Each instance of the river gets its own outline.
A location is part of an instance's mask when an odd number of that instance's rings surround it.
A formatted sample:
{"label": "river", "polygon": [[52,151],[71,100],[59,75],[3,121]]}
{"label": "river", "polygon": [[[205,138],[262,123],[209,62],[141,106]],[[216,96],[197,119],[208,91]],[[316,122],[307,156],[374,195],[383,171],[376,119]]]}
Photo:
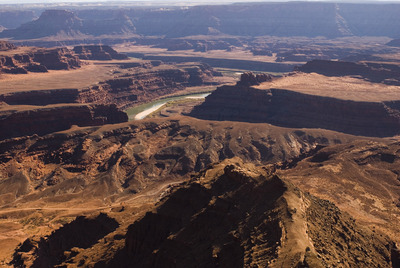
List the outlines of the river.
{"label": "river", "polygon": [[128,115],[129,116],[129,120],[138,120],[143,119],[166,104],[169,102],[187,98],[198,99],[204,98],[210,94],[211,93],[195,93],[197,94],[192,94],[172,97],[160,99],[149,103],[144,104],[131,108],[130,108],[125,111]]}

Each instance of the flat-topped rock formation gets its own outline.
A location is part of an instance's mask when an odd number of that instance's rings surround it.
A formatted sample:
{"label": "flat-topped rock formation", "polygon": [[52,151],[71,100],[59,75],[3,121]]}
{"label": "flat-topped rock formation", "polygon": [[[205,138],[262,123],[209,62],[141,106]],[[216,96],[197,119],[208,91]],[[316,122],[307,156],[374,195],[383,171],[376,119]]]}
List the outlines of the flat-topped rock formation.
{"label": "flat-topped rock formation", "polygon": [[77,56],[73,52],[66,48],[41,49],[33,48],[26,48],[16,49],[12,46],[13,50],[9,51],[0,52],[0,72],[15,74],[25,74],[29,72],[46,72],[49,70],[67,70],[81,67],[81,62]]}
{"label": "flat-topped rock formation", "polygon": [[120,108],[126,108],[135,104],[146,102],[165,95],[175,93],[183,90],[187,87],[192,86],[210,85],[214,84],[213,77],[221,75],[206,64],[195,64],[179,66],[179,67],[167,65],[154,61],[155,62],[135,63],[121,63],[123,73],[119,76],[104,81],[100,81],[93,85],[86,85],[79,88],[64,88],[49,90],[35,90],[0,93],[0,100],[10,105],[44,105],[60,103],[90,103],[105,104],[114,103]]}
{"label": "flat-topped rock formation", "polygon": [[128,120],[128,116],[123,112],[117,109],[116,105],[112,104],[106,105],[96,105],[76,104],[74,105],[61,104],[43,107],[21,106],[6,106],[0,109],[0,139],[4,139],[35,134],[42,135],[71,128],[72,125],[85,126],[94,126],[125,122]]}
{"label": "flat-topped rock formation", "polygon": [[107,60],[118,59],[120,60],[129,58],[126,55],[119,53],[113,49],[109,46],[105,45],[86,45],[84,46],[78,46],[74,47],[73,51],[78,55],[80,59],[89,60]]}
{"label": "flat-topped rock formation", "polygon": [[[235,86],[222,86],[207,97],[205,102],[193,109],[190,115],[198,118],[212,120],[223,120],[268,123],[280,126],[300,128],[323,128],[356,135],[373,136],[392,136],[400,134],[400,100],[377,102],[369,102],[345,100],[337,98],[306,94],[290,90],[273,88],[261,89],[248,86],[242,86],[240,84]],[[269,87],[268,82],[259,86]]]}
{"label": "flat-topped rock formation", "polygon": [[359,76],[369,81],[374,82],[383,83],[391,85],[400,85],[400,65],[396,64],[378,63],[367,62],[363,63],[349,62],[339,61],[317,60],[313,60],[298,68],[299,71],[309,73],[313,72],[321,74],[327,76]]}

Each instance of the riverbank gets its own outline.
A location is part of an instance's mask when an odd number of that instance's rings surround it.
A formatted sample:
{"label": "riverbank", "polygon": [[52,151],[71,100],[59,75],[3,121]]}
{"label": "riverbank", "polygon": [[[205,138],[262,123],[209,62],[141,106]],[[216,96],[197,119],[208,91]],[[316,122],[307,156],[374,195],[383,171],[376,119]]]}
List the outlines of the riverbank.
{"label": "riverbank", "polygon": [[144,104],[125,110],[126,113],[128,114],[129,120],[138,120],[146,118],[147,116],[156,111],[160,109],[165,105],[170,102],[185,99],[200,99],[204,98],[209,95],[211,91],[206,91],[204,92],[200,92],[196,93],[186,94],[161,98],[152,102],[151,102]]}

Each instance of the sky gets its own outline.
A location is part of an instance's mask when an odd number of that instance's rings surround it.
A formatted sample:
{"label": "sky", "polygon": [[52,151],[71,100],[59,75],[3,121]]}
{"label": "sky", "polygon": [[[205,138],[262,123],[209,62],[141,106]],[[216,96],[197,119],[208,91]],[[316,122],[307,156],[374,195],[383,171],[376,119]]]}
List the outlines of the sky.
{"label": "sky", "polygon": [[[74,3],[87,2],[85,3],[92,2],[90,3],[97,2],[145,2],[166,3],[180,3],[185,2],[189,3],[193,2],[200,3],[221,3],[244,2],[278,2],[299,1],[297,0],[248,0],[250,1],[242,0],[194,0],[196,1],[184,0],[177,1],[169,0],[0,0],[0,4],[14,4],[37,3],[49,3],[47,4],[56,3]],[[400,0],[307,0],[310,1],[318,1],[341,2],[356,2],[360,3],[371,2],[385,2],[400,3]],[[308,1],[306,0],[300,0],[303,1]]]}
{"label": "sky", "polygon": [[[188,0],[187,1],[183,0],[179,1],[167,0],[0,0],[0,3],[9,4],[35,3],[60,3],[65,2],[69,3],[88,2],[156,2],[158,3],[163,2],[167,3],[182,2],[193,2]],[[251,2],[280,2],[295,1],[299,0],[248,0],[250,1],[242,0],[213,0],[215,1],[209,0],[195,0],[194,2]],[[313,1],[319,1],[342,2],[366,2],[377,1],[396,2],[400,2],[400,0],[347,0],[349,1],[343,0],[310,0]]]}

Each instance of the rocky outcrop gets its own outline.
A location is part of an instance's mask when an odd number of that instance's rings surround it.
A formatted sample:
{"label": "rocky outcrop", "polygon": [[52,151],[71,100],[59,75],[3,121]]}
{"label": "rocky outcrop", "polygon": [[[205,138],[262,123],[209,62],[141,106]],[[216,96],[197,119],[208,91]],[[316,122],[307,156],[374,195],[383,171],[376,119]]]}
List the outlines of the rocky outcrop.
{"label": "rocky outcrop", "polygon": [[5,41],[0,41],[0,51],[5,51],[15,49],[16,47],[15,45],[9,42]]}
{"label": "rocky outcrop", "polygon": [[81,67],[81,62],[77,56],[72,53],[69,49],[65,48],[56,48],[52,49],[32,49],[32,51],[20,54],[17,52],[12,55],[0,55],[0,71],[7,73],[20,74],[25,74],[29,72],[46,72],[49,70],[66,70],[73,69]]}
{"label": "rocky outcrop", "polygon": [[78,57],[72,54],[71,51],[66,48],[55,48],[57,49],[42,50],[37,52],[33,54],[33,61],[38,63],[44,66],[48,69],[53,70],[65,70],[77,68],[81,67],[81,63],[78,58]]}
{"label": "rocky outcrop", "polygon": [[333,203],[305,194],[291,184],[271,173],[267,168],[263,169],[241,163],[237,160],[230,160],[214,166],[196,176],[189,182],[183,184],[162,200],[155,210],[147,213],[144,217],[130,226],[126,235],[126,259],[117,259],[109,264],[121,267],[137,266],[144,267],[175,266],[182,267],[192,266],[194,259],[199,267],[242,267],[258,265],[264,267],[270,266],[285,267],[327,267],[335,265],[339,262],[348,267],[359,266],[371,266],[391,267],[391,251],[396,246],[386,237],[378,237],[371,231],[358,226],[349,215],[340,211]]}
{"label": "rocky outcrop", "polygon": [[107,124],[126,122],[128,119],[126,113],[118,110],[115,104],[110,105],[58,105],[42,107],[8,106],[11,107],[0,110],[0,139],[37,134],[38,135],[43,135],[54,132],[69,129],[72,125],[85,126],[95,126]]}
{"label": "rocky outcrop", "polygon": [[378,63],[369,62],[363,63],[336,61],[317,60],[313,60],[298,68],[299,71],[310,73],[313,72],[321,74],[328,76],[360,76],[365,79],[372,82],[383,83],[393,85],[400,85],[400,66],[396,64]]}
{"label": "rocky outcrop", "polygon": [[84,46],[78,46],[74,47],[73,51],[78,55],[80,59],[89,60],[109,60],[116,59],[118,60],[127,59],[127,55],[121,54],[116,51],[109,46],[103,45],[86,45]]}
{"label": "rocky outcrop", "polygon": [[190,115],[199,118],[211,120],[224,120],[268,123],[280,126],[299,128],[323,128],[356,135],[373,136],[381,137],[398,135],[400,131],[400,101],[386,102],[359,102],[305,94],[281,89],[274,89],[264,90],[240,85],[238,86],[222,86],[207,97],[204,103],[194,108]]}
{"label": "rocky outcrop", "polygon": [[240,79],[237,83],[238,86],[249,86],[258,85],[264,82],[273,80],[272,79],[272,76],[267,74],[258,74],[254,75],[254,74],[250,72],[246,72],[242,74],[241,75]]}
{"label": "rocky outcrop", "polygon": [[56,265],[61,263],[69,257],[77,254],[76,249],[82,249],[89,248],[100,239],[116,229],[119,225],[116,220],[102,213],[95,217],[86,217],[82,216],[78,217],[73,221],[54,231],[48,236],[39,240],[29,239],[25,240],[15,252],[11,264],[17,267],[25,266],[36,267],[53,267]]}

